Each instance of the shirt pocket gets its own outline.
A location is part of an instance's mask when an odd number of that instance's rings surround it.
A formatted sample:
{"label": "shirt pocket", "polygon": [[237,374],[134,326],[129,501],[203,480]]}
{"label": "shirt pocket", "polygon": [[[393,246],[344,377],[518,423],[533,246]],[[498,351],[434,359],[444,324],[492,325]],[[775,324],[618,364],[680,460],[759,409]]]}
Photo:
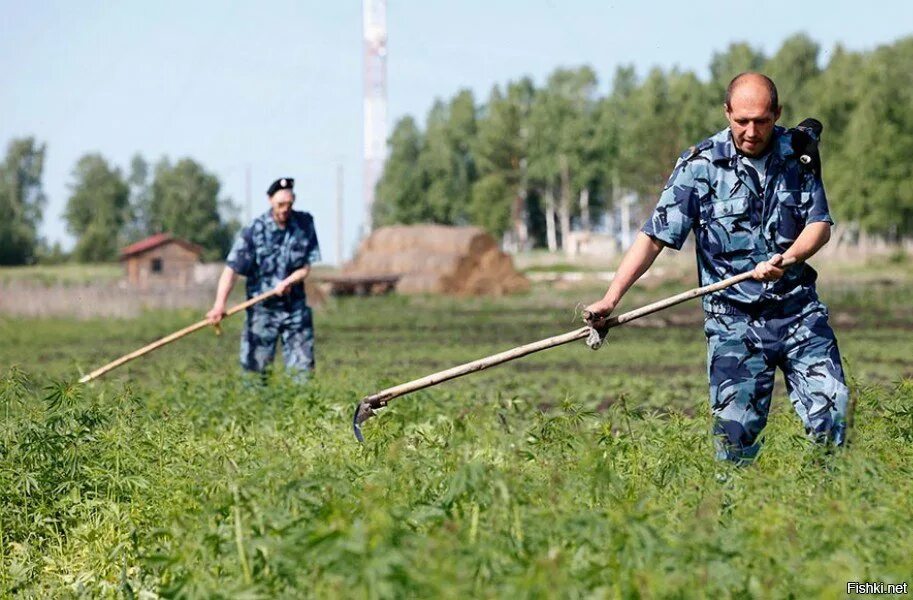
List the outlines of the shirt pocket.
{"label": "shirt pocket", "polygon": [[777,198],[777,209],[776,213],[778,221],[776,225],[777,241],[778,245],[792,244],[804,228],[811,198],[811,193],[798,190],[779,190],[776,192]]}
{"label": "shirt pocket", "polygon": [[269,269],[271,265],[275,260],[275,254],[270,247],[263,243],[255,245],[253,252],[256,262],[262,269]]}
{"label": "shirt pocket", "polygon": [[721,198],[706,205],[702,219],[705,246],[711,255],[723,258],[750,254],[754,249],[755,245],[753,229],[751,224],[750,203],[750,198],[746,195],[737,197]]}
{"label": "shirt pocket", "polygon": [[309,250],[307,241],[302,239],[296,239],[290,243],[289,250],[289,267],[290,271],[293,271],[303,267],[307,264],[308,250]]}

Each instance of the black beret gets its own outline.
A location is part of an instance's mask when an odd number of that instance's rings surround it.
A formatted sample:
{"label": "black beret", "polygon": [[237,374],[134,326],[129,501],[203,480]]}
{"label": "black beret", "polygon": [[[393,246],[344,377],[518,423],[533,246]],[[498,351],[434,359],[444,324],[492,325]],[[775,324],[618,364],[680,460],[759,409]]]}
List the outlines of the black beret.
{"label": "black beret", "polygon": [[280,190],[289,189],[287,190],[292,190],[294,186],[294,178],[280,178],[273,182],[269,187],[267,191],[267,196],[271,197],[275,193]]}

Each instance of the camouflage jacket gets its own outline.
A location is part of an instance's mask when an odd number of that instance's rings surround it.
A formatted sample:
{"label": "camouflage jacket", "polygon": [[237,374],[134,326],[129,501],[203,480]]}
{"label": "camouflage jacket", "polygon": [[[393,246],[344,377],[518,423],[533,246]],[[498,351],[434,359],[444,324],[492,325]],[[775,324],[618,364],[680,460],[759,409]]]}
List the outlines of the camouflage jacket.
{"label": "camouflage jacket", "polygon": [[[280,228],[271,215],[271,211],[267,211],[254,219],[250,225],[242,229],[237,236],[226,260],[226,264],[238,274],[246,277],[246,288],[248,298],[273,289],[280,281],[296,270],[320,260],[320,252],[312,215],[305,212],[291,211],[285,228]],[[305,295],[303,283],[291,287],[287,301],[304,303]]]}
{"label": "camouflage jacket", "polygon": [[[774,254],[786,251],[807,224],[815,222],[832,222],[822,181],[801,165],[792,148],[790,131],[776,126],[771,151],[767,153],[765,185],[761,186],[753,170],[748,169],[735,149],[728,128],[703,141],[681,155],[661,195],[656,208],[642,230],[647,236],[680,250],[690,230],[695,232],[697,262],[700,284],[706,286],[751,269]],[[818,274],[806,263],[790,268],[779,281],[766,283],[750,280],[704,297],[703,305],[706,312],[716,314],[731,314],[751,305],[777,303],[815,298],[814,284]]]}

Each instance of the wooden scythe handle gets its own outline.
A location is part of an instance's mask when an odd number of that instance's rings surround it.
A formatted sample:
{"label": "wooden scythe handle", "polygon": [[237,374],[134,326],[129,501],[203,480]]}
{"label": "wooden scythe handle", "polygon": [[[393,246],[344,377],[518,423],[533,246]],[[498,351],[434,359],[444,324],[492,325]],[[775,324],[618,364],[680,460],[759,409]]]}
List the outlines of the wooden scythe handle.
{"label": "wooden scythe handle", "polygon": [[[187,335],[203,328],[211,324],[207,318],[199,321],[121,357],[95,370],[79,379],[79,383],[86,383],[126,363],[177,340]],[[277,295],[275,289],[263,293],[230,308],[225,313],[226,317],[232,315],[271,297]]]}
{"label": "wooden scythe handle", "polygon": [[[361,403],[364,407],[377,408],[385,406],[391,399],[471,373],[479,371],[543,350],[588,337],[590,329],[589,325],[576,330],[511,349],[500,353],[457,366],[419,379],[395,386],[365,397]],[[610,329],[692,299],[723,289],[752,278],[753,269],[711,285],[695,288],[608,319],[605,328]],[[783,260],[780,267],[788,267],[796,263],[796,258],[790,257]]]}

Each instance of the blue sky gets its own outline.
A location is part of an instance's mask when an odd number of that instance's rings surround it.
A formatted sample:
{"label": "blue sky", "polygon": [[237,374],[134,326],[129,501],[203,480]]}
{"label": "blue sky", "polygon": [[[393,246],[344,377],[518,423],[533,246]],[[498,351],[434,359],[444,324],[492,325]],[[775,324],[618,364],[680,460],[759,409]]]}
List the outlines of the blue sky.
{"label": "blue sky", "polygon": [[[254,213],[266,208],[264,189],[278,176],[295,176],[300,208],[314,213],[326,262],[336,262],[335,217],[336,164],[345,167],[346,255],[352,255],[361,221],[362,24],[360,2],[263,1],[259,2],[19,2],[0,0],[0,144],[18,136],[33,135],[48,146],[44,183],[49,200],[41,234],[71,246],[62,218],[74,164],[82,154],[95,150],[125,169],[137,151],[148,159],[193,157],[221,178],[224,193],[241,206],[245,218],[245,165],[251,167]],[[426,1],[388,0],[388,127],[405,114],[423,117],[436,97],[448,98],[461,88],[470,88],[482,102],[493,85],[529,74],[539,83],[557,66],[592,65],[605,91],[617,65],[633,63],[641,75],[652,66],[689,68],[705,78],[712,53],[741,40],[772,54],[787,36],[802,30],[821,44],[823,62],[838,41],[850,49],[870,49],[913,32],[913,3],[800,2],[592,2],[580,0]]]}

